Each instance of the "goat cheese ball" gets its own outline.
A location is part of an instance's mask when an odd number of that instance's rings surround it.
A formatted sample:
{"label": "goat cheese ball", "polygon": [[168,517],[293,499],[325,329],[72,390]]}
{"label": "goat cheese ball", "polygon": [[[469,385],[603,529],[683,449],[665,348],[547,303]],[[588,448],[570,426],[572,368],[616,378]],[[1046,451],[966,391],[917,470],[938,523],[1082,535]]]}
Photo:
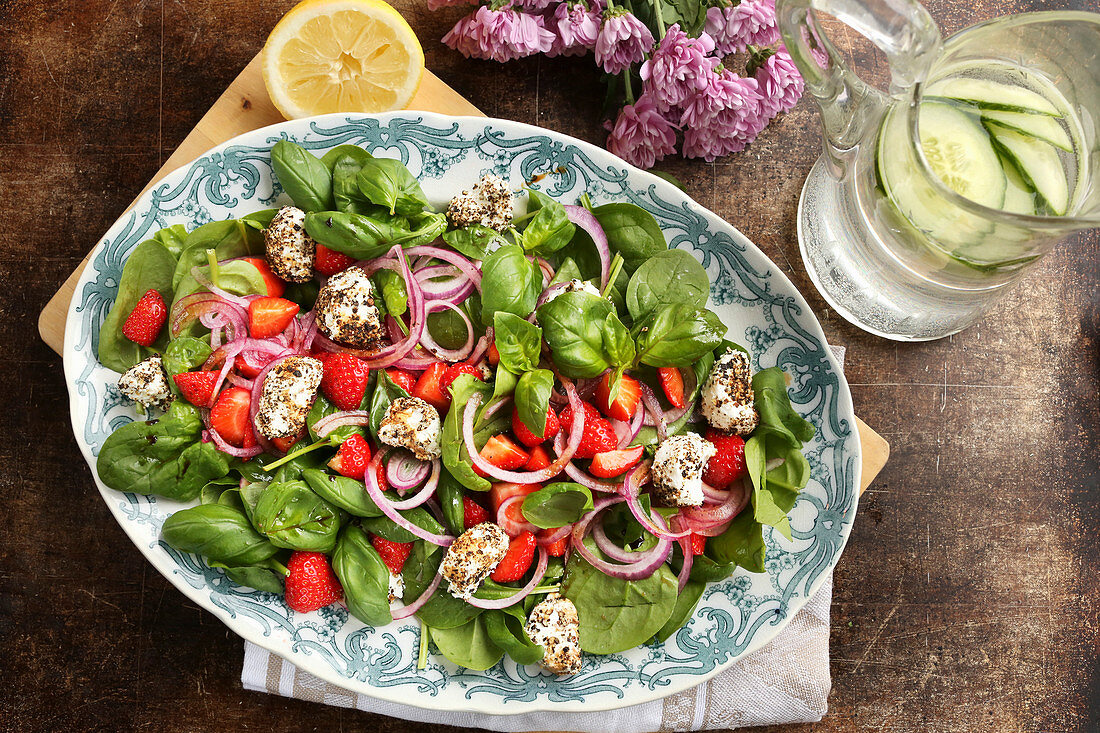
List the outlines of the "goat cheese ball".
{"label": "goat cheese ball", "polygon": [[600,298],[600,291],[594,286],[588,282],[577,279],[572,279],[565,282],[562,288],[554,292],[544,302],[549,303],[564,293],[573,292],[585,292]]}
{"label": "goat cheese ball", "polygon": [[168,376],[160,354],[155,354],[127,370],[119,379],[118,386],[121,393],[147,409],[154,407],[166,410],[174,398],[169,385]]}
{"label": "goat cheese ball", "polygon": [[363,349],[376,348],[385,336],[381,313],[375,302],[373,285],[366,271],[358,267],[351,267],[331,277],[319,291],[315,305],[316,321],[319,329],[332,340],[350,347]]}
{"label": "goat cheese ball", "polygon": [[437,409],[421,398],[401,396],[391,402],[378,430],[378,439],[385,444],[409,450],[418,460],[429,461],[441,456],[442,452],[440,440],[441,430],[441,421]]}
{"label": "goat cheese ball", "polygon": [[754,397],[751,381],[751,372],[748,355],[741,351],[729,350],[717,359],[701,391],[701,412],[712,427],[744,436],[752,432],[760,421],[754,405]]}
{"label": "goat cheese ball", "polygon": [[319,360],[308,357],[290,356],[275,365],[266,375],[256,416],[256,427],[263,436],[271,439],[297,436],[303,429],[316,397],[323,373],[323,364]]}
{"label": "goat cheese ball", "polygon": [[476,224],[500,231],[508,227],[512,220],[512,193],[506,181],[498,176],[486,174],[469,190],[464,190],[452,199],[448,207],[447,215],[452,226],[465,227]]}
{"label": "goat cheese ball", "polygon": [[656,497],[669,506],[702,506],[704,499],[702,475],[707,463],[716,453],[715,447],[708,441],[693,432],[680,435],[672,436],[661,442],[654,456],[651,472]]}
{"label": "goat cheese ball", "polygon": [[489,522],[483,522],[467,530],[454,541],[448,549],[440,565],[440,574],[448,581],[450,593],[456,598],[463,600],[470,598],[476,591],[482,581],[489,576],[506,555],[509,544],[508,536],[500,527]]}
{"label": "goat cheese ball", "polygon": [[313,265],[316,253],[316,243],[304,230],[305,211],[292,206],[285,206],[280,209],[264,232],[266,259],[274,274],[287,282],[298,283],[308,282],[313,276]]}
{"label": "goat cheese ball", "polygon": [[544,658],[538,663],[545,669],[559,675],[573,675],[580,671],[582,658],[579,642],[579,619],[577,609],[571,601],[557,593],[552,593],[534,607],[529,615],[525,630],[533,642],[543,646],[545,650]]}

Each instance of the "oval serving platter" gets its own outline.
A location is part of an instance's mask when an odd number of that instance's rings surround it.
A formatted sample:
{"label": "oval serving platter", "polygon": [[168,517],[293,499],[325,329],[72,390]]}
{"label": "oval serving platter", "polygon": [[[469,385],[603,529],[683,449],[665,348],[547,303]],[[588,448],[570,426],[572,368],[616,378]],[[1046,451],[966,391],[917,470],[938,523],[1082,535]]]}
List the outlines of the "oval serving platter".
{"label": "oval serving platter", "polygon": [[358,144],[377,156],[400,158],[419,179],[430,201],[441,204],[486,173],[501,175],[516,188],[542,173],[537,188],[568,203],[586,190],[595,204],[629,200],[655,215],[672,247],[686,248],[703,263],[711,278],[710,306],[729,327],[728,337],[751,350],[754,370],[779,365],[791,376],[790,396],[797,410],[817,427],[817,435],[806,447],[813,476],[791,513],[792,542],[765,527],[767,573],[753,574],[739,569],[731,578],[708,587],[691,621],[667,641],[608,656],[586,655],[581,673],[567,679],[505,660],[485,672],[462,669],[432,652],[425,669],[417,669],[420,627],[412,620],[377,628],[362,624],[337,604],[307,615],[290,611],[279,596],[236,585],[196,556],[178,553],[159,539],[161,523],[182,503],[108,490],[95,475],[97,486],[112,514],[149,562],[185,595],[215,615],[237,634],[326,681],[383,700],[441,710],[510,714],[543,711],[592,713],[655,700],[699,684],[771,640],[818,589],[838,561],[855,519],[860,478],[860,448],[848,385],[810,308],[791,282],[745,236],[666,181],[632,167],[603,149],[555,132],[505,120],[400,112],[374,116],[337,114],[277,124],[236,137],[166,177],[120,218],[98,244],[78,283],[66,321],[64,360],[74,434],[94,476],[97,450],[116,427],[136,418],[132,404],[116,390],[117,375],[95,361],[99,328],[114,299],[123,263],[131,249],[161,227],[179,223],[189,228],[289,202],[271,173],[269,149],[278,139],[291,139],[319,155],[340,144]]}

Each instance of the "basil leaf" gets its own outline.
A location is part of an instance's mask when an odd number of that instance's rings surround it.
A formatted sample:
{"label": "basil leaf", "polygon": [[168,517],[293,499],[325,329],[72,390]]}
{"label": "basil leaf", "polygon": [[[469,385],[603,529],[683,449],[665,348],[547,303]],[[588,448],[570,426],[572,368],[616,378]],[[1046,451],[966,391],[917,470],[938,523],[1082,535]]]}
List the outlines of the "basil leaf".
{"label": "basil leaf", "polygon": [[271,563],[271,567],[261,565],[243,566],[230,566],[220,562],[209,562],[211,567],[222,568],[228,578],[237,584],[276,594],[284,594],[284,574]]}
{"label": "basil leaf", "polygon": [[444,469],[441,473],[435,495],[441,506],[444,518],[448,531],[457,536],[465,531],[465,523],[464,492],[461,484]]}
{"label": "basil leaf", "polygon": [[712,554],[717,563],[733,563],[751,572],[765,572],[764,560],[766,550],[762,534],[762,524],[755,519],[752,512],[742,511],[722,534],[708,541],[708,554]]}
{"label": "basil leaf", "polygon": [[523,665],[536,663],[543,658],[545,651],[541,645],[534,643],[526,633],[524,614],[518,605],[503,609],[489,611],[482,616],[491,642],[517,663]]}
{"label": "basil leaf", "polygon": [[207,504],[176,511],[165,520],[161,532],[164,542],[178,551],[198,554],[210,560],[232,566],[241,566],[258,564],[277,554],[279,549],[254,529],[244,514],[236,509],[218,504]]}
{"label": "basil leaf", "polygon": [[402,315],[406,312],[408,303],[408,295],[404,280],[399,274],[391,270],[381,269],[373,275],[376,286],[382,296],[386,312],[395,317]]}
{"label": "basil leaf", "polygon": [[610,365],[603,348],[603,324],[612,312],[612,305],[606,300],[582,291],[565,292],[538,308],[538,320],[542,327],[544,337],[550,348],[552,359],[561,374],[571,378],[594,378],[603,373]]}
{"label": "basil leaf", "polygon": [[307,212],[331,210],[334,206],[332,191],[332,174],[327,166],[319,159],[300,146],[287,140],[280,140],[271,149],[271,163],[273,171],[283,189],[291,198],[297,207]]}
{"label": "basil leaf", "polygon": [[466,488],[476,491],[488,491],[491,487],[490,482],[475,473],[464,444],[462,433],[462,417],[466,404],[475,392],[482,395],[483,400],[489,396],[490,386],[468,374],[462,374],[451,384],[452,403],[444,419],[441,437],[443,464],[453,477]]}
{"label": "basil leaf", "polygon": [[332,557],[332,568],[343,588],[345,601],[351,614],[365,623],[380,627],[393,621],[389,603],[389,584],[390,572],[377,551],[371,544],[368,535],[360,528],[353,525],[347,527],[341,532]]}
{"label": "basil leaf", "polygon": [[624,368],[632,365],[636,354],[635,344],[628,330],[622,323],[614,312],[610,312],[607,317],[602,327],[602,338],[603,350],[612,366]]}
{"label": "basil leaf", "polygon": [[341,145],[325,154],[321,161],[330,165],[332,173],[332,190],[334,206],[338,211],[364,214],[375,208],[361,195],[357,182],[357,177],[365,162],[373,157],[366,150],[352,145]]}
{"label": "basil leaf", "polygon": [[591,491],[581,484],[568,482],[559,482],[550,484],[526,496],[522,504],[522,512],[527,521],[543,529],[557,528],[576,522],[594,506]]}
{"label": "basil leaf", "polygon": [[529,192],[531,198],[538,203],[537,213],[524,229],[520,238],[520,243],[525,251],[544,256],[560,250],[572,240],[576,231],[575,225],[569,221],[564,205],[533,189]]}
{"label": "basil leaf", "polygon": [[487,326],[494,325],[495,313],[503,311],[524,318],[532,312],[542,289],[542,273],[538,265],[528,259],[520,246],[508,244],[486,257],[482,264],[482,322]]}
{"label": "basil leaf", "polygon": [[446,214],[427,214],[417,218],[414,229],[410,229],[413,223],[404,226],[399,222],[392,222],[360,214],[336,211],[311,212],[305,216],[304,229],[315,241],[331,249],[359,259],[371,259],[384,254],[395,245],[409,247],[429,242],[441,234],[446,226]]}
{"label": "basil leaf", "polygon": [[544,435],[550,396],[554,381],[554,375],[552,371],[545,369],[538,369],[521,374],[515,389],[515,403],[517,412],[522,423],[534,434],[540,438]]}
{"label": "basil leaf", "polygon": [[289,549],[303,551],[330,552],[335,546],[340,525],[337,509],[319,497],[301,480],[271,483],[261,494],[254,511],[254,518],[257,529],[275,545]]}
{"label": "basil leaf", "polygon": [[624,260],[624,270],[630,274],[652,257],[668,249],[662,230],[656,220],[649,212],[634,204],[625,202],[607,204],[595,208],[591,211],[605,232],[612,252],[620,254]]}
{"label": "basil leaf", "polygon": [[372,203],[386,207],[391,214],[410,215],[420,213],[429,203],[418,181],[401,161],[388,158],[371,158],[362,161],[356,180],[360,193]]}
{"label": "basil leaf", "polygon": [[541,355],[542,333],[541,328],[514,314],[501,311],[495,314],[493,323],[495,344],[500,355],[500,364],[516,375],[536,368]]}
{"label": "basil leaf", "polygon": [[332,474],[320,469],[312,468],[302,471],[302,477],[313,491],[321,498],[336,507],[356,517],[379,517],[384,515],[366,491],[363,482],[350,478]]}
{"label": "basil leaf", "polygon": [[473,670],[482,671],[490,668],[502,658],[504,651],[491,640],[483,618],[479,616],[460,626],[447,629],[429,627],[432,640],[444,657],[458,666]]}
{"label": "basil leaf", "polygon": [[676,366],[685,368],[715,348],[722,340],[727,329],[718,316],[708,310],[698,310],[681,303],[661,307],[655,311],[644,321],[636,324],[634,329],[637,335],[637,359],[641,363],[657,367]]}
{"label": "basil leaf", "polygon": [[495,230],[479,224],[471,224],[469,226],[444,232],[442,238],[451,248],[473,260],[484,260],[488,254],[508,242]]}
{"label": "basil leaf", "polygon": [[709,293],[709,278],[704,268],[690,253],[680,249],[670,249],[656,254],[638,267],[630,278],[625,297],[626,307],[635,321],[640,320],[664,305],[682,303],[694,309],[704,309]]}

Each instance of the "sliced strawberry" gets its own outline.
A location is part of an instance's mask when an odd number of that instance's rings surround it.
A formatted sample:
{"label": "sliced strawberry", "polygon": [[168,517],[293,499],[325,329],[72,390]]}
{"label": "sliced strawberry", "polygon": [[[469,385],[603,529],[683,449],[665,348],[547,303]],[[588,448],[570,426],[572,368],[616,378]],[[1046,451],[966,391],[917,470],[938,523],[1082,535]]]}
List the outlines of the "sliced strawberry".
{"label": "sliced strawberry", "polygon": [[512,418],[512,427],[517,439],[527,447],[535,447],[555,437],[560,429],[560,421],[552,407],[548,406],[543,438],[539,437],[524,424],[518,414],[518,410],[513,409]]}
{"label": "sliced strawberry", "polygon": [[660,383],[663,391],[670,404],[674,407],[682,410],[686,405],[683,377],[679,369],[675,367],[661,367],[657,369]]}
{"label": "sliced strawberry", "polygon": [[292,447],[300,441],[305,434],[305,431],[295,436],[276,438],[271,439],[272,444],[277,448],[284,453],[288,453]]}
{"label": "sliced strawberry", "polygon": [[335,406],[344,411],[359,409],[367,389],[370,370],[364,361],[348,353],[340,352],[333,354],[325,361],[320,389],[323,393]]}
{"label": "sliced strawberry", "polygon": [[277,297],[262,297],[251,301],[248,306],[250,335],[254,338],[263,339],[274,337],[284,331],[300,310],[300,306],[292,301]]}
{"label": "sliced strawberry", "polygon": [[707,430],[705,438],[715,446],[716,453],[708,462],[702,479],[708,484],[716,488],[725,488],[745,475],[747,471],[744,439],[737,435],[725,433],[712,428]]}
{"label": "sliced strawberry", "polygon": [[383,561],[392,573],[401,574],[403,567],[411,552],[413,544],[411,541],[406,543],[390,541],[374,534],[370,540],[373,547],[377,550]]}
{"label": "sliced strawberry", "polygon": [[466,363],[457,363],[451,365],[446,368],[440,381],[440,388],[448,395],[450,395],[450,388],[453,382],[462,374],[469,374],[479,381],[483,381],[481,370],[472,364]]}
{"label": "sliced strawberry", "polygon": [[407,392],[411,394],[417,381],[417,376],[410,372],[395,368],[387,368],[385,371],[390,380],[402,388]]}
{"label": "sliced strawberry", "polygon": [[256,267],[259,271],[266,285],[266,295],[272,297],[280,297],[285,293],[286,287],[286,282],[276,276],[271,269],[266,259],[259,257],[248,257],[243,259]]}
{"label": "sliced strawberry", "polygon": [[[567,535],[548,545],[545,545],[548,555],[552,557],[562,557],[570,546],[570,536]],[[553,529],[545,529],[539,531],[538,536],[539,540],[558,530]]]}
{"label": "sliced strawberry", "polygon": [[362,435],[354,433],[342,442],[335,455],[328,463],[329,467],[346,477],[362,481],[371,459],[371,450],[369,445]]}
{"label": "sliced strawberry", "polygon": [[497,348],[494,341],[489,346],[487,352],[487,358],[490,364],[494,366],[498,365],[500,360],[499,350]]}
{"label": "sliced strawberry", "polygon": [[640,460],[645,450],[641,445],[627,448],[598,453],[593,457],[590,466],[590,471],[593,476],[604,478],[609,478],[619,476],[635,466]]}
{"label": "sliced strawberry", "polygon": [[544,448],[540,445],[532,448],[528,462],[524,465],[524,469],[530,471],[537,471],[542,470],[550,466],[552,461]]}
{"label": "sliced strawberry", "polygon": [[259,375],[262,370],[262,367],[258,368],[251,366],[245,359],[243,355],[236,355],[234,362],[234,367],[239,374],[246,378],[251,379]]}
{"label": "sliced strawberry", "polygon": [[330,276],[342,271],[351,266],[357,260],[349,256],[331,249],[317,242],[314,264],[314,269],[323,275]]}
{"label": "sliced strawberry", "polygon": [[124,336],[133,342],[143,346],[151,346],[156,340],[167,319],[168,309],[161,294],[156,289],[149,289],[138,301],[126,319],[122,329]]}
{"label": "sliced strawberry", "polygon": [[225,441],[234,446],[242,448],[251,447],[256,444],[249,414],[251,395],[250,391],[239,387],[231,387],[222,391],[210,414],[210,425]]}
{"label": "sliced strawberry", "polygon": [[446,411],[450,405],[451,399],[449,392],[444,391],[442,385],[442,378],[447,368],[445,364],[436,362],[427,368],[421,375],[411,391],[412,396],[422,399],[436,407],[441,413]]}
{"label": "sliced strawberry", "polygon": [[[478,454],[493,465],[504,470],[513,470],[523,467],[529,459],[529,455],[505,435],[498,435],[490,438]],[[474,468],[475,472],[484,477],[486,475],[475,464]]]}
{"label": "sliced strawberry", "polygon": [[704,554],[705,550],[707,537],[701,534],[693,533],[690,536],[690,546],[693,555],[698,556]]}
{"label": "sliced strawberry", "polygon": [[463,499],[464,519],[464,528],[468,529],[489,520],[489,515],[486,509],[469,497],[464,495]]}
{"label": "sliced strawberry", "polygon": [[[587,403],[583,403],[585,414],[585,423],[581,441],[574,457],[580,459],[589,459],[599,453],[616,449],[619,439],[609,421],[605,418],[592,406]],[[561,413],[561,424],[567,430],[571,429],[573,416],[571,408],[567,406]]]}
{"label": "sliced strawberry", "polygon": [[214,390],[218,380],[218,371],[198,371],[196,372],[186,372],[174,375],[173,379],[185,399],[192,404],[201,407],[209,407],[213,404],[215,396]]}
{"label": "sliced strawberry", "polygon": [[[543,487],[539,484],[518,484],[503,482],[493,484],[489,492],[489,499],[494,514],[499,511],[500,506],[507,500],[515,496],[525,496]],[[518,521],[526,521],[520,514]],[[519,506],[522,502],[515,502],[513,506]]]}
{"label": "sliced strawberry", "polygon": [[537,544],[534,534],[528,531],[524,531],[516,537],[512,538],[505,556],[497,566],[490,576],[493,580],[499,583],[513,582],[519,580],[530,568]]}
{"label": "sliced strawberry", "polygon": [[609,417],[622,421],[630,421],[638,407],[641,397],[641,385],[636,379],[624,374],[621,378],[617,395],[611,400],[612,373],[609,372],[603,376],[596,389],[596,406]]}
{"label": "sliced strawberry", "polygon": [[305,613],[314,611],[340,600],[343,596],[342,588],[325,555],[319,552],[309,552],[295,551],[287,563],[288,572],[285,582],[285,599],[288,606],[295,611]]}

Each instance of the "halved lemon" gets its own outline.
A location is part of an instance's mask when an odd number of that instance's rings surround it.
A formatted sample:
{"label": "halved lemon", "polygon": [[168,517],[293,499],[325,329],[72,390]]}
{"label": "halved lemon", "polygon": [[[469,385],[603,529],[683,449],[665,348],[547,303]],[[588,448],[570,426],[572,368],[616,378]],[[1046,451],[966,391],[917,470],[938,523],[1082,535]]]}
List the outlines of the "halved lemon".
{"label": "halved lemon", "polygon": [[414,96],[424,71],[423,50],[413,31],[397,10],[381,0],[306,0],[293,8],[274,28],[263,49],[263,74],[271,99],[278,110],[289,119],[335,112],[357,112],[374,113],[404,108]]}

